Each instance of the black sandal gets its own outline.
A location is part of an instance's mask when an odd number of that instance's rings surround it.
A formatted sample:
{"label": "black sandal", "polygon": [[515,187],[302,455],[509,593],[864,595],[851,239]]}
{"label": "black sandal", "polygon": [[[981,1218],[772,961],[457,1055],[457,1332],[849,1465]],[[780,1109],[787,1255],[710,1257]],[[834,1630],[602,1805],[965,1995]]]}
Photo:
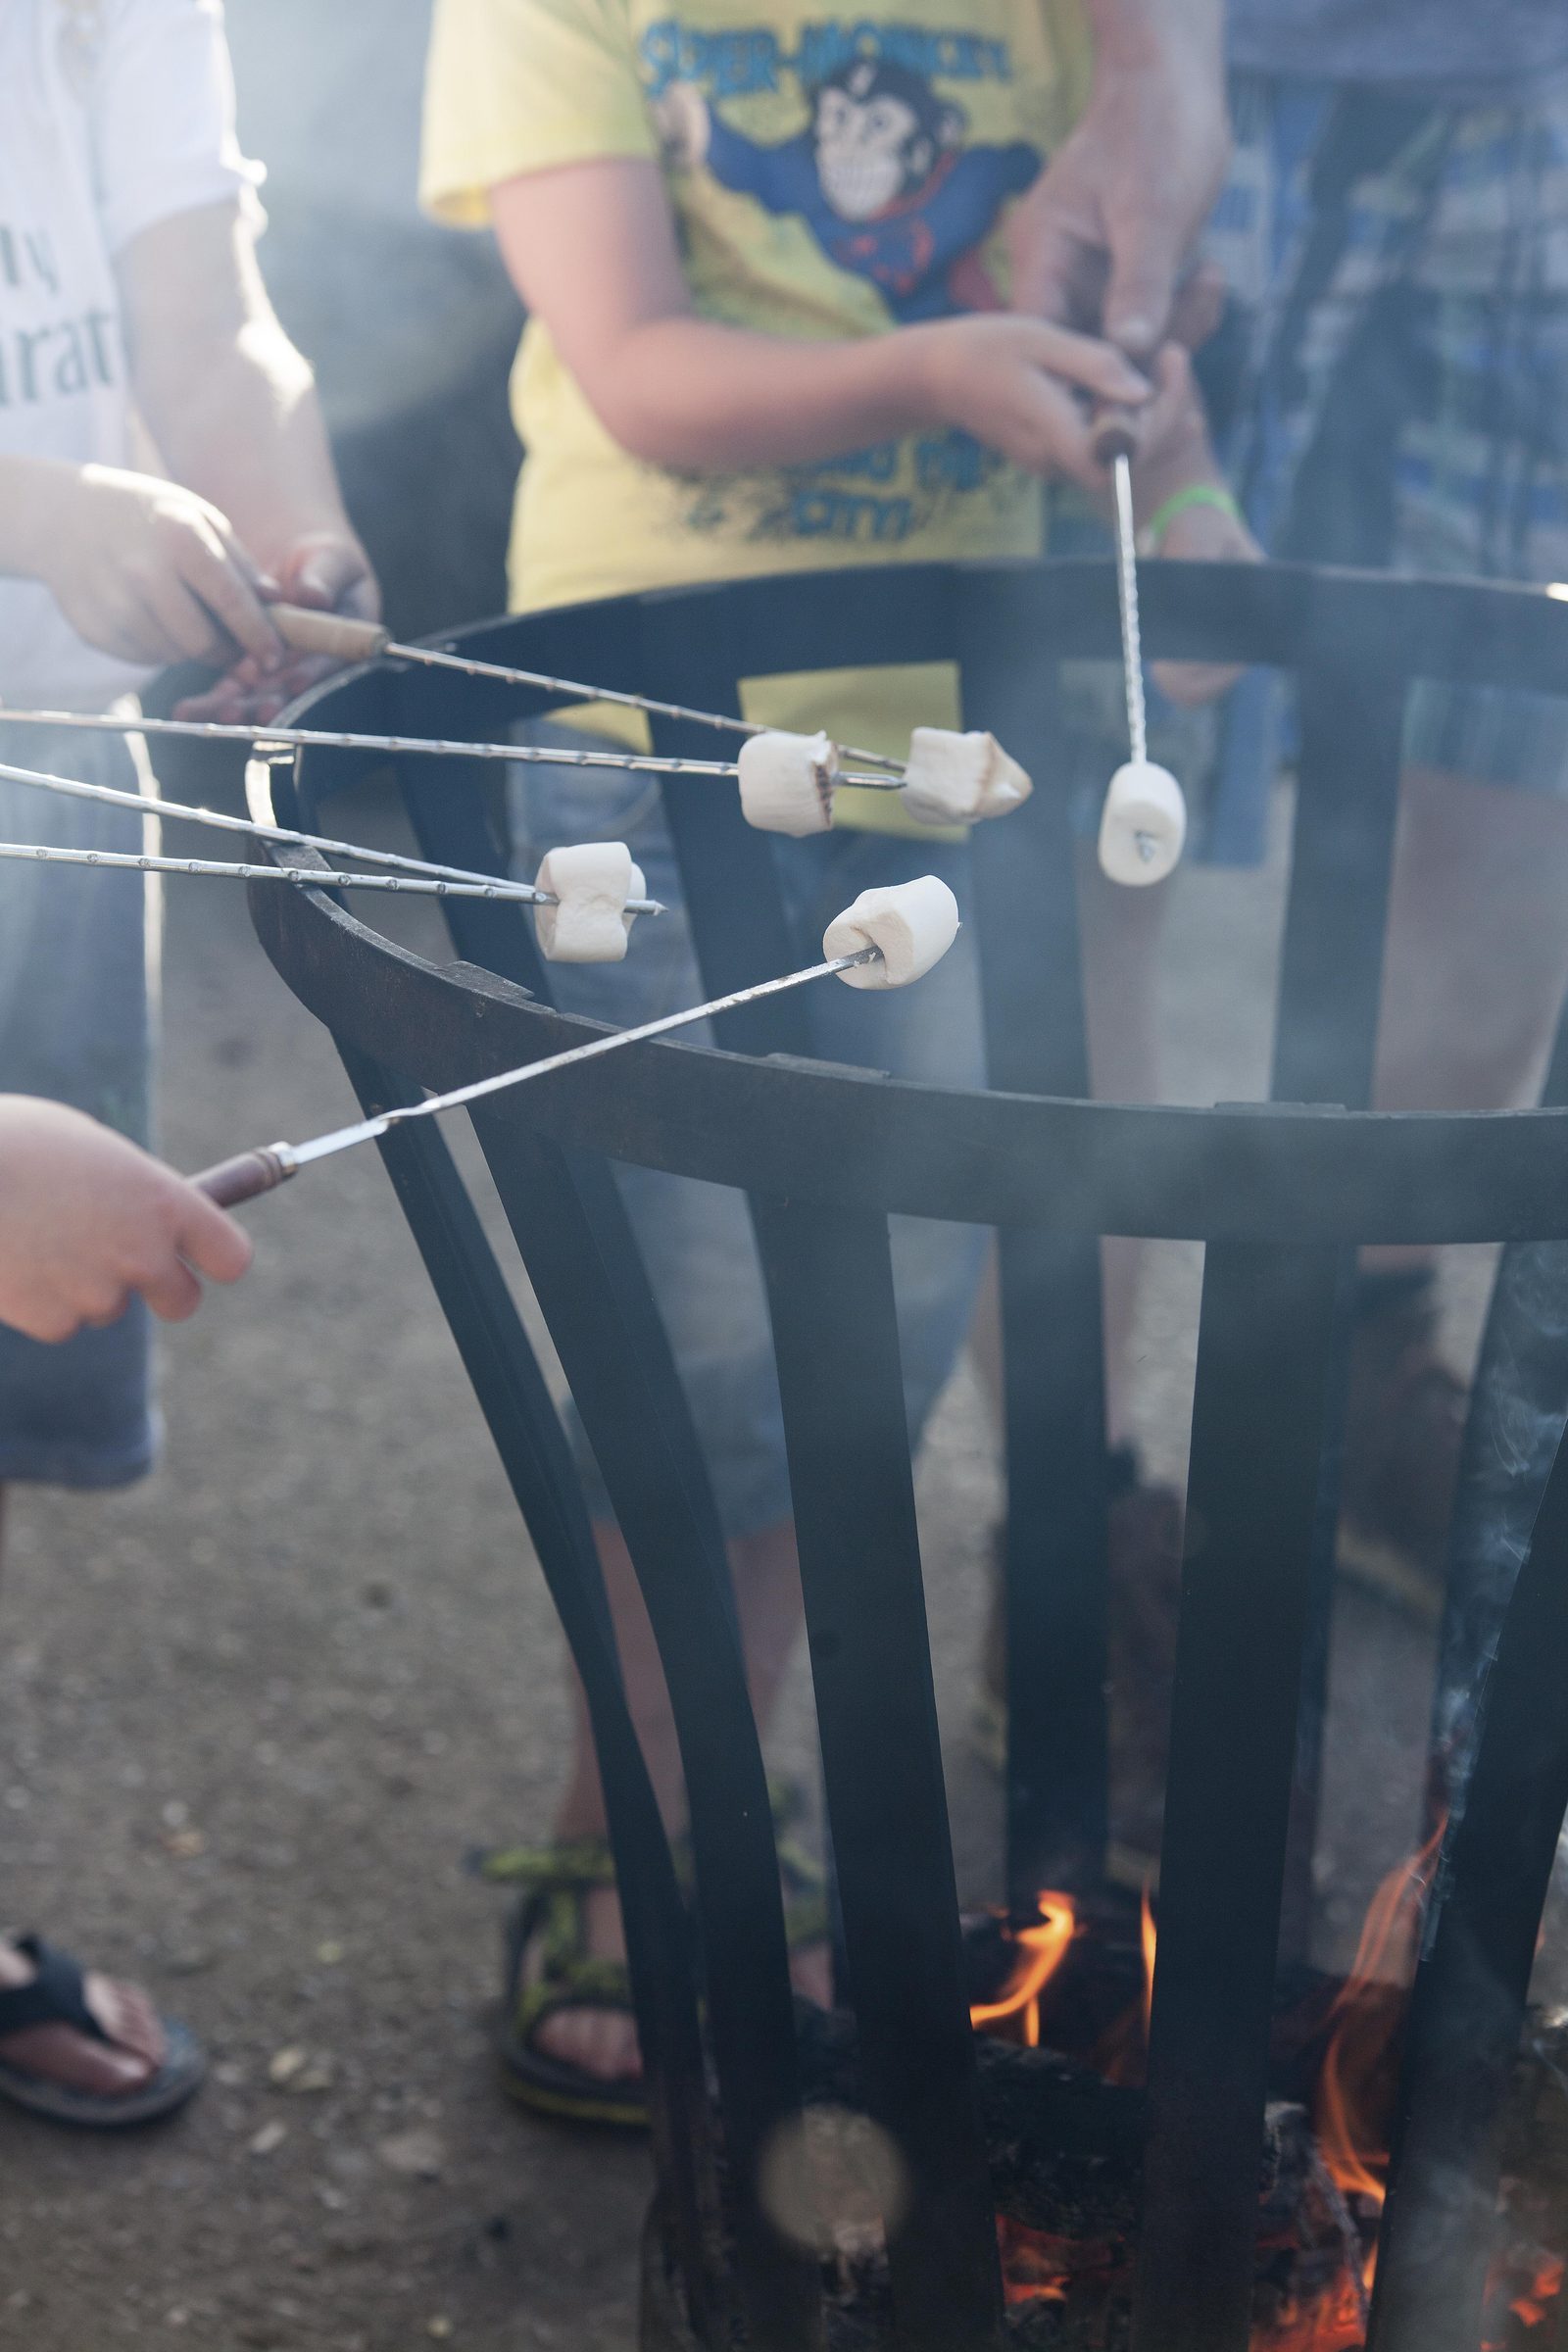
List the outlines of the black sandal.
{"label": "black sandal", "polygon": [[[197,2040],[182,2025],[163,2019],[167,2049],[163,2067],[137,2089],[121,2093],[92,2093],[59,2083],[0,2058],[0,2096],[32,2114],[54,2122],[90,2131],[112,2131],[147,2124],[172,2115],[191,2098],[203,2081],[207,2062]],[[13,2034],[38,2025],[63,2024],[99,2042],[118,2047],[86,2003],[84,1972],[73,1957],[32,1935],[16,1937],[13,1946],[32,1962],[35,1974],[27,1984],[0,1990],[0,2043]]]}

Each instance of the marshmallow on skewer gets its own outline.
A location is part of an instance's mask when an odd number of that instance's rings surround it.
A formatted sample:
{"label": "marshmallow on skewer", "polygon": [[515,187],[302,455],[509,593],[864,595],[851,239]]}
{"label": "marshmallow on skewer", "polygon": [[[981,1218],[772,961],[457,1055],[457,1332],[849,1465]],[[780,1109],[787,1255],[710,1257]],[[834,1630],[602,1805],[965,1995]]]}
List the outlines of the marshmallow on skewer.
{"label": "marshmallow on skewer", "polygon": [[634,918],[626,910],[627,899],[646,897],[646,880],[623,842],[601,842],[560,847],[547,854],[535,876],[536,888],[552,894],[559,903],[535,906],[536,935],[545,959],[564,963],[606,963],[623,961]]}
{"label": "marshmallow on skewer", "polygon": [[912,732],[901,803],[918,821],[933,825],[963,824],[1008,813],[1029,797],[1033,786],[1027,772],[1004,751],[993,735],[979,731],[964,733],[921,726]]}
{"label": "marshmallow on skewer", "polygon": [[768,729],[748,737],[740,749],[737,765],[742,808],[748,822],[757,828],[799,838],[830,830],[832,819],[833,788],[839,772],[838,749],[823,731],[813,737]]}
{"label": "marshmallow on skewer", "polygon": [[867,889],[830,924],[823,938],[823,957],[830,959],[875,947],[882,960],[844,971],[837,975],[853,988],[879,990],[903,987],[928,972],[950,949],[959,929],[958,904],[949,886],[937,876],[926,875],[901,885]]}
{"label": "marshmallow on skewer", "polygon": [[1166,769],[1147,760],[1135,760],[1118,767],[1107,788],[1098,842],[1099,864],[1109,879],[1125,886],[1148,886],[1167,878],[1179,861],[1186,837],[1187,811],[1181,785]]}

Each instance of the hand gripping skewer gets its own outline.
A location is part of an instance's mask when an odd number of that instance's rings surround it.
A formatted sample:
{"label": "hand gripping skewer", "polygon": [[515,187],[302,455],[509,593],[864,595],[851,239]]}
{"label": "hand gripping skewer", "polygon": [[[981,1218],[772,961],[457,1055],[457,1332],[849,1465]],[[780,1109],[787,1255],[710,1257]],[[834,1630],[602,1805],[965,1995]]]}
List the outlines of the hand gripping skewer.
{"label": "hand gripping skewer", "polygon": [[[607,703],[748,736],[767,731],[755,722],[656,699],[511,666],[479,662],[467,656],[396,642],[381,625],[343,615],[313,611],[285,604],[269,605],[267,614],[279,635],[298,651],[318,654],[349,662],[363,662],[385,657],[421,665],[453,669],[467,675],[562,692],[581,701]],[[899,773],[902,762],[854,746],[841,746],[847,758],[870,766]]]}
{"label": "hand gripping skewer", "polygon": [[277,1143],[248,1152],[196,1175],[192,1181],[220,1206],[231,1207],[275,1189],[312,1162],[382,1137],[396,1127],[451,1109],[823,978],[882,961],[881,949],[869,947],[627,1029],[410,1105],[394,1108],[377,1116],[301,1144]]}
{"label": "hand gripping skewer", "polygon": [[[555,905],[555,897],[531,884],[433,862],[181,803],[146,797],[132,791],[61,777],[0,763],[0,780],[27,785],[61,796],[122,807],[141,815],[157,815],[354,859],[415,878],[399,885],[384,875],[310,873],[295,878],[315,881],[325,887],[401,888],[425,895],[461,895],[534,905]],[[0,856],[35,858],[45,862],[127,864],[151,871],[198,872],[242,879],[264,878],[294,869],[218,864],[199,860],[160,859],[126,854],[75,851],[29,845],[0,845]],[[665,910],[657,900],[629,899],[626,912],[660,913]]]}

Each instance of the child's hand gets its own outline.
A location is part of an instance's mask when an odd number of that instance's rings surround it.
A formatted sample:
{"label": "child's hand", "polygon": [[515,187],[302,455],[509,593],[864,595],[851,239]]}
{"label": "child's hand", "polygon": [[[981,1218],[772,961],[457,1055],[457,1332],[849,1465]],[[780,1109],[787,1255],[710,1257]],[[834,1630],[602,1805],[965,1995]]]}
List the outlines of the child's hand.
{"label": "child's hand", "polygon": [[[380,592],[363,548],[346,526],[313,532],[285,551],[274,563],[276,589],[268,588],[290,604],[374,620],[380,617]],[[342,664],[329,658],[289,652],[282,662],[265,666],[248,653],[205,693],[183,699],[175,708],[175,717],[230,724],[266,724],[290,703]]]}
{"label": "child's hand", "polygon": [[[1209,439],[1206,420],[1185,350],[1169,344],[1155,361],[1156,394],[1147,411],[1143,442],[1133,465],[1134,511],[1144,555],[1174,560],[1257,563],[1263,554],[1231,499]],[[1162,692],[1179,707],[1194,708],[1226,692],[1242,673],[1238,667],[1213,663],[1154,662],[1151,671]],[[1183,492],[1199,488],[1214,494],[1182,504]]]}
{"label": "child's hand", "polygon": [[1068,476],[1093,492],[1104,492],[1107,476],[1093,453],[1089,408],[1080,394],[1138,411],[1155,397],[1148,379],[1108,343],[1012,314],[988,314],[942,320],[907,332],[920,336],[930,406],[935,418],[965,430],[1032,473]]}
{"label": "child's hand", "polygon": [[60,469],[51,490],[46,526],[40,529],[35,568],[77,634],[102,651],[137,664],[163,665],[186,660],[225,661],[236,642],[259,663],[275,664],[285,650],[266,617],[263,577],[221,513],[194,493],[160,478],[97,466]]}
{"label": "child's hand", "polygon": [[198,1273],[225,1283],[239,1279],[251,1260],[251,1244],[241,1228],[192,1185],[121,1136],[73,1109],[28,1097],[0,1097],[0,1320],[38,1341],[63,1342],[82,1327],[109,1325],[138,1294],[163,1320],[184,1320],[196,1311],[202,1296]]}

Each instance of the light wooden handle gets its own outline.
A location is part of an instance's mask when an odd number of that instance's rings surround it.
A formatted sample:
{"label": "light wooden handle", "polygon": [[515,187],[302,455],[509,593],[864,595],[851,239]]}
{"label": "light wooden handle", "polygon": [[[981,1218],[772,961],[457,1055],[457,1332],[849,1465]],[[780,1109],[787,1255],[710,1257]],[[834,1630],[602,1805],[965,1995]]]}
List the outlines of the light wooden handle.
{"label": "light wooden handle", "polygon": [[1109,467],[1118,457],[1132,458],[1138,450],[1141,428],[1139,412],[1113,403],[1098,403],[1092,419],[1091,444],[1094,456],[1101,465]]}
{"label": "light wooden handle", "polygon": [[348,663],[374,661],[391,642],[390,632],[377,623],[336,613],[279,603],[267,606],[268,617],[284,641],[299,652],[322,655]]}
{"label": "light wooden handle", "polygon": [[227,1209],[276,1189],[296,1172],[294,1166],[286,1162],[274,1149],[262,1147],[226,1160],[192,1177],[191,1182],[220,1207]]}

